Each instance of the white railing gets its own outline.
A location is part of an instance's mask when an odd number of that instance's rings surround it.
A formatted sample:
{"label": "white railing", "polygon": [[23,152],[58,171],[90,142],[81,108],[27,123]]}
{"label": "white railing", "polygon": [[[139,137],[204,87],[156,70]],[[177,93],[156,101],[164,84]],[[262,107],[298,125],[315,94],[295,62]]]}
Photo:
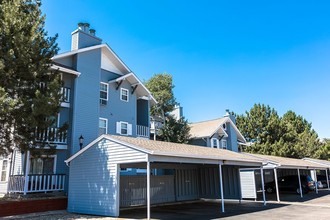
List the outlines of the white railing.
{"label": "white railing", "polygon": [[137,135],[138,137],[142,137],[149,138],[150,136],[150,131],[149,127],[144,126],[140,125],[137,125],[136,127]]}
{"label": "white railing", "polygon": [[31,174],[26,176],[22,175],[14,175],[9,177],[8,190],[8,192],[13,193],[25,193],[23,194],[34,192],[42,192],[59,191],[63,191],[65,186],[65,174]]}
{"label": "white railing", "polygon": [[62,97],[62,101],[68,103],[70,103],[70,97],[71,89],[66,87],[62,87],[61,89]]}
{"label": "white railing", "polygon": [[59,131],[59,128],[53,128],[49,127],[48,129],[42,130],[36,129],[36,131],[37,141],[44,142],[52,143],[57,144],[67,144],[67,131]]}

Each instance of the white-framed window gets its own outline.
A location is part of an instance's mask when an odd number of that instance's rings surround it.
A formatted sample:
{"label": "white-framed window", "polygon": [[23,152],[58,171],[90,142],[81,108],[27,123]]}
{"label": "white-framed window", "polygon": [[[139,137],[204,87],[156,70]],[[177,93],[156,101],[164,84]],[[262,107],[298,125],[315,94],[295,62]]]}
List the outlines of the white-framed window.
{"label": "white-framed window", "polygon": [[219,140],[216,138],[212,138],[211,141],[211,147],[214,148],[219,148]]}
{"label": "white-framed window", "polygon": [[55,174],[56,170],[56,155],[42,155],[42,156],[34,158],[35,157],[31,157],[30,160],[30,174]]}
{"label": "white-framed window", "polygon": [[105,118],[99,118],[99,136],[103,134],[107,134],[108,120]]}
{"label": "white-framed window", "polygon": [[2,164],[0,160],[0,164],[1,171],[0,175],[0,182],[4,182],[7,181],[8,170],[9,164],[7,163],[9,163],[7,159],[3,159],[5,160],[2,160]]}
{"label": "white-framed window", "polygon": [[132,135],[132,124],[128,124],[130,123],[119,121],[121,122],[117,122],[116,127],[116,133],[123,135]]}
{"label": "white-framed window", "polygon": [[227,149],[227,140],[222,140],[221,143],[223,149]]}
{"label": "white-framed window", "polygon": [[129,90],[124,88],[121,88],[120,99],[123,101],[128,102],[129,100]]}
{"label": "white-framed window", "polygon": [[105,105],[107,104],[108,98],[108,84],[106,83],[100,82],[100,104]]}
{"label": "white-framed window", "polygon": [[225,123],[222,125],[224,130],[228,129],[227,128],[226,123]]}

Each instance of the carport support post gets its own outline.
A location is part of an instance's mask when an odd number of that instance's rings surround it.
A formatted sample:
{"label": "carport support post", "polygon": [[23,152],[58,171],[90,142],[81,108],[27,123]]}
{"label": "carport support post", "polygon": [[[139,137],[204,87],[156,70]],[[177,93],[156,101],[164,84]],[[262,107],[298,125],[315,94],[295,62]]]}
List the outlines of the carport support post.
{"label": "carport support post", "polygon": [[274,168],[274,174],[275,182],[276,192],[277,198],[277,202],[280,202],[279,192],[278,183],[277,170],[278,169]]}
{"label": "carport support post", "polygon": [[264,174],[262,166],[260,170],[261,172],[261,176],[262,186],[263,200],[264,205],[266,205],[265,189],[264,184],[264,179],[263,172]]}
{"label": "carport support post", "polygon": [[298,179],[299,183],[300,195],[302,199],[303,197],[302,189],[300,175],[300,171],[301,170],[297,169],[298,173]]}
{"label": "carport support post", "polygon": [[147,165],[147,219],[149,220],[150,218],[150,163],[148,160]]}
{"label": "carport support post", "polygon": [[226,212],[225,211],[224,207],[224,203],[223,188],[223,184],[222,169],[222,164],[219,164],[219,168],[220,184],[220,193],[221,197],[222,213]]}
{"label": "carport support post", "polygon": [[315,182],[315,191],[317,195],[318,193],[318,183],[316,170],[314,168]]}
{"label": "carport support post", "polygon": [[326,178],[328,189],[329,191],[330,189],[329,181],[328,174],[328,169],[326,169]]}

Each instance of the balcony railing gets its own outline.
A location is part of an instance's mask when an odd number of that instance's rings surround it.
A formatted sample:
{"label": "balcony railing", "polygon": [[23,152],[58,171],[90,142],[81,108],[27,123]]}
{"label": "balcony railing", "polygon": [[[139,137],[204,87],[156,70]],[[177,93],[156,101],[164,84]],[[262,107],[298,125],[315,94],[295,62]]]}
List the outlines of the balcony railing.
{"label": "balcony railing", "polygon": [[62,95],[62,99],[61,101],[66,103],[70,103],[70,97],[71,89],[66,87],[62,87],[61,90]]}
{"label": "balcony railing", "polygon": [[145,126],[139,125],[138,124],[136,129],[137,133],[137,136],[140,137],[149,138],[150,136],[150,128]]}
{"label": "balcony railing", "polygon": [[48,129],[42,130],[36,129],[36,131],[37,141],[50,143],[53,144],[67,144],[67,131],[60,131],[59,128],[55,128],[49,127]]}
{"label": "balcony railing", "polygon": [[65,186],[65,174],[31,174],[26,176],[22,175],[14,175],[9,177],[8,188],[8,192],[13,193],[25,193],[23,194],[34,192],[42,192],[59,191],[63,191]]}

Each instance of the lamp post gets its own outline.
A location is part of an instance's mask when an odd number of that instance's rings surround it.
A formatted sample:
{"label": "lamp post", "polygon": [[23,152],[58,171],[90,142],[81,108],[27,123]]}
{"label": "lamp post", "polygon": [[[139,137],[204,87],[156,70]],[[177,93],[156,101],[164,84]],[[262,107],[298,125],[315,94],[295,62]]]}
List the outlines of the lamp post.
{"label": "lamp post", "polygon": [[79,141],[80,149],[82,149],[84,139],[82,135],[79,137]]}

